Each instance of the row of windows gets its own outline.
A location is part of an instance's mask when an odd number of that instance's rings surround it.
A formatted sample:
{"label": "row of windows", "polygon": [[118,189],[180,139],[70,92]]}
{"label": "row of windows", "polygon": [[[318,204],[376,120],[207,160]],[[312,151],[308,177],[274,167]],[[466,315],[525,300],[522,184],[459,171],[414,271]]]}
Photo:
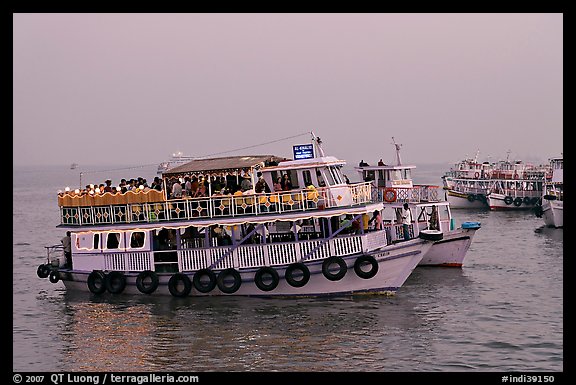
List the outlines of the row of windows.
{"label": "row of windows", "polygon": [[145,246],[145,232],[139,231],[132,232],[127,232],[123,234],[127,237],[126,241],[122,239],[122,233],[116,232],[88,233],[77,233],[76,244],[77,249],[87,250],[108,249],[112,249],[112,250],[121,248],[125,244],[129,244],[131,249],[139,249]]}

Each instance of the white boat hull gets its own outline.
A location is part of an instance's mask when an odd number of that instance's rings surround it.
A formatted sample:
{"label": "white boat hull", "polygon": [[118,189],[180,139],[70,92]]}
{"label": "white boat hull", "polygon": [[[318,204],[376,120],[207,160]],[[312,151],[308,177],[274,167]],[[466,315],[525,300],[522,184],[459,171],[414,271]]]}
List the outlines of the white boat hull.
{"label": "white boat hull", "polygon": [[422,259],[419,264],[419,266],[435,266],[458,267],[462,267],[464,259],[477,229],[458,229],[443,233],[443,239],[435,242]]}
{"label": "white boat hull", "polygon": [[[487,200],[490,210],[523,210],[534,209],[536,201],[531,198],[529,203],[525,202],[523,197],[519,197],[509,196],[501,194],[495,193],[491,193],[487,195]],[[509,203],[506,202],[507,197],[512,199],[512,201],[508,200]],[[522,202],[518,203],[517,199],[522,200]]]}
{"label": "white boat hull", "polygon": [[547,227],[552,227],[559,228],[563,227],[563,201],[553,200],[548,200],[544,199],[542,203],[542,216]]}
{"label": "white boat hull", "polygon": [[475,199],[472,201],[468,199],[468,194],[459,193],[452,190],[447,190],[446,199],[449,203],[451,209],[485,209],[489,206],[481,200]]}
{"label": "white boat hull", "polygon": [[[378,294],[393,295],[404,283],[414,269],[433,245],[433,242],[420,239],[415,239],[384,247],[380,250],[369,253],[377,260],[378,270],[375,276],[368,278],[359,278],[354,269],[354,263],[361,254],[351,255],[342,257],[347,266],[346,274],[339,281],[331,281],[324,276],[322,270],[323,260],[308,261],[304,263],[310,271],[309,281],[303,287],[293,287],[285,280],[285,273],[288,265],[274,266],[279,276],[279,283],[273,290],[263,291],[256,286],[254,278],[258,268],[240,269],[241,284],[237,291],[231,294],[226,294],[217,287],[207,293],[202,293],[193,286],[188,295],[193,296],[239,295],[244,296],[326,296],[360,294]],[[87,282],[90,271],[73,271],[62,269],[60,273],[60,278],[68,290],[74,290],[90,292]],[[147,295],[141,293],[136,286],[136,278],[138,273],[125,273],[126,279],[126,285],[121,294]],[[158,287],[151,295],[172,295],[167,285],[172,273],[158,273],[159,281]],[[183,272],[192,281],[194,272]]]}

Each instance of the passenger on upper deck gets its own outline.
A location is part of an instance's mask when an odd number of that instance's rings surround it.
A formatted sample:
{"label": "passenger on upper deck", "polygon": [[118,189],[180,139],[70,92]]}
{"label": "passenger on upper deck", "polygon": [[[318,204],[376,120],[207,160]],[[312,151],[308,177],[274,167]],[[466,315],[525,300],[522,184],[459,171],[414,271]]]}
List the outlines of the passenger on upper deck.
{"label": "passenger on upper deck", "polygon": [[182,187],[178,179],[176,179],[173,184],[172,187],[172,192],[171,197],[174,198],[181,198],[182,196]]}
{"label": "passenger on upper deck", "polygon": [[281,181],[282,186],[282,190],[287,191],[291,190],[293,187],[291,180],[289,178],[288,174],[284,174],[282,182]]}
{"label": "passenger on upper deck", "polygon": [[255,189],[254,189],[256,193],[264,193],[262,192],[269,193],[270,191],[270,189],[264,179],[261,173],[259,173],[259,177],[258,181],[255,186]]}
{"label": "passenger on upper deck", "polygon": [[243,178],[244,178],[241,183],[241,189],[243,192],[248,190],[252,189],[252,184],[250,178],[251,177],[247,174],[244,174]]}
{"label": "passenger on upper deck", "polygon": [[106,186],[104,188],[104,192],[108,192],[112,193],[113,192],[112,185],[111,187],[112,181],[110,179],[106,179],[105,182]]}
{"label": "passenger on upper deck", "polygon": [[282,191],[282,178],[280,177],[278,177],[273,185],[273,187],[275,192]]}

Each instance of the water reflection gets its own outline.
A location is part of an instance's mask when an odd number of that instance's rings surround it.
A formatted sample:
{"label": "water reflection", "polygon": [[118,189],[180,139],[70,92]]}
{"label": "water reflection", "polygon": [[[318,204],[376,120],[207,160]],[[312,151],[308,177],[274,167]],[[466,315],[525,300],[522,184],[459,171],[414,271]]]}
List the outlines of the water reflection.
{"label": "water reflection", "polygon": [[[105,371],[139,371],[162,370],[199,371],[303,371],[340,370],[353,371],[402,370],[397,367],[398,355],[409,357],[412,349],[420,350],[420,355],[431,349],[429,331],[435,327],[438,317],[430,317],[430,309],[424,309],[410,298],[382,297],[283,299],[228,297],[215,298],[129,297],[106,295],[99,297],[81,293],[65,293],[65,314],[62,337],[62,352],[64,356],[59,370]],[[394,357],[394,367],[387,367],[390,354]]]}

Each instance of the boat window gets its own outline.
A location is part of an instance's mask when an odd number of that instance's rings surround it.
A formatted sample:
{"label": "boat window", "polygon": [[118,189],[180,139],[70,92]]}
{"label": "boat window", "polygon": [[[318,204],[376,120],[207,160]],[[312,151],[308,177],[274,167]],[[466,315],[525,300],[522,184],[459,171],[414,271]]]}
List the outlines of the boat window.
{"label": "boat window", "polygon": [[402,175],[403,173],[403,179],[407,179],[405,180],[411,179],[411,170],[409,169],[404,169]]}
{"label": "boat window", "polygon": [[144,246],[144,232],[134,232],[131,234],[130,247],[133,248],[140,248]]}
{"label": "boat window", "polygon": [[311,176],[310,170],[304,170],[302,174],[305,187],[313,184]]}
{"label": "boat window", "polygon": [[99,249],[100,241],[100,234],[98,233],[94,233],[93,240],[93,249]]}
{"label": "boat window", "polygon": [[116,249],[119,247],[120,241],[120,233],[108,233],[107,236],[106,248],[109,249]]}
{"label": "boat window", "polygon": [[325,176],[326,181],[330,186],[335,184],[334,178],[332,176],[330,172],[326,172],[326,169],[324,173],[323,171],[324,178]]}
{"label": "boat window", "polygon": [[321,172],[319,169],[316,169],[316,173],[319,187],[324,187],[326,186],[326,182],[325,182]]}
{"label": "boat window", "polygon": [[402,179],[401,170],[390,170],[390,174],[391,176],[389,180],[398,180]]}
{"label": "boat window", "polygon": [[292,189],[298,189],[299,187],[299,183],[298,179],[297,170],[291,170],[287,171],[290,180],[292,184]]}
{"label": "boat window", "polygon": [[336,184],[341,184],[343,183],[340,174],[339,170],[334,166],[332,166],[328,167],[332,177],[334,180]]}

